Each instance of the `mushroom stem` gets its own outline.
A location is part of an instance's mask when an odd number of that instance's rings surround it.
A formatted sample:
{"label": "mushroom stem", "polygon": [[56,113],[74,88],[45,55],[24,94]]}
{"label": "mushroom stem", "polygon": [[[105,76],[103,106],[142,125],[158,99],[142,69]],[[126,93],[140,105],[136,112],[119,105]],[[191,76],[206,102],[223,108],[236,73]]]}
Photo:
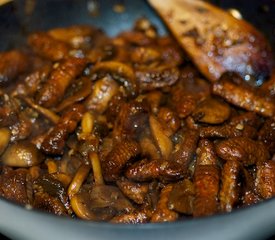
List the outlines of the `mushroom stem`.
{"label": "mushroom stem", "polygon": [[48,168],[48,173],[51,174],[55,173],[59,170],[58,169],[56,162],[52,159],[47,159],[46,162],[45,162]]}
{"label": "mushroom stem", "polygon": [[22,98],[29,106],[38,112],[43,115],[47,118],[52,122],[55,124],[57,124],[60,118],[59,116],[50,110],[46,108],[41,107],[41,106],[34,103],[30,98],[25,97],[23,98]]}
{"label": "mushroom stem", "polygon": [[89,173],[90,169],[90,166],[88,165],[82,164],[78,169],[71,183],[68,188],[68,195],[70,199],[77,193],[78,193],[83,183],[87,177]]}
{"label": "mushroom stem", "polygon": [[90,154],[89,152],[89,157],[91,162],[94,175],[95,184],[100,185],[104,184],[104,182],[102,174],[101,166],[99,158],[97,153],[93,152],[91,152]]}
{"label": "mushroom stem", "polygon": [[11,135],[10,130],[7,128],[1,128],[0,131],[0,155],[4,152],[10,141]]}

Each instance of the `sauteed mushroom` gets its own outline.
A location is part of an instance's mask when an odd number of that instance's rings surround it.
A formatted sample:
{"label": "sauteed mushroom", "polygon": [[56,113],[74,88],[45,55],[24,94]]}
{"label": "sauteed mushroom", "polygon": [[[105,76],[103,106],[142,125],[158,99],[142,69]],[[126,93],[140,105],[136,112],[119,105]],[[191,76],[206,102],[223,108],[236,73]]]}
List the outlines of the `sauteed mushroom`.
{"label": "sauteed mushroom", "polygon": [[12,144],[8,147],[4,153],[1,158],[1,162],[5,165],[13,167],[29,167],[34,166],[40,164],[43,160],[42,154],[39,151],[36,147],[36,146],[29,142],[25,141],[20,141],[22,142],[17,142]]}

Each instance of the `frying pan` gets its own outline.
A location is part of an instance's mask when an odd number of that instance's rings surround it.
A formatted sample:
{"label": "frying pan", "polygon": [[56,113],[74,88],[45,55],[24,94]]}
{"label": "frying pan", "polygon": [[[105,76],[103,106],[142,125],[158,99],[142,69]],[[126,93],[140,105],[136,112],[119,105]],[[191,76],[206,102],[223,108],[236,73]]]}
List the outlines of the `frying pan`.
{"label": "frying pan", "polygon": [[[257,205],[237,210],[229,214],[222,214],[214,216],[171,223],[136,225],[114,225],[107,223],[99,223],[68,219],[33,210],[31,211],[4,200],[0,200],[0,232],[12,239],[64,239],[68,240],[75,239],[106,240],[106,239],[119,240],[129,239],[134,240],[147,240],[152,239],[165,240],[170,238],[174,240],[182,239],[266,239],[275,234],[275,199],[271,199]],[[44,30],[54,27],[68,26],[74,24],[92,24],[102,28],[112,37],[121,31],[130,29],[136,19],[142,16],[146,16],[157,26],[160,34],[165,34],[167,30],[159,18],[144,0],[107,0],[103,1],[85,0],[37,0],[33,13],[24,11],[24,4],[28,1],[18,0],[0,6],[0,51],[6,50],[24,44],[24,36],[34,30]],[[247,19],[263,32],[275,47],[275,0],[269,0],[221,0],[211,1],[225,8],[236,8],[242,13],[243,17]],[[95,18],[87,9],[87,4],[91,7],[93,3],[98,3],[98,13]],[[123,4],[126,10],[120,14],[113,11],[114,4]]]}

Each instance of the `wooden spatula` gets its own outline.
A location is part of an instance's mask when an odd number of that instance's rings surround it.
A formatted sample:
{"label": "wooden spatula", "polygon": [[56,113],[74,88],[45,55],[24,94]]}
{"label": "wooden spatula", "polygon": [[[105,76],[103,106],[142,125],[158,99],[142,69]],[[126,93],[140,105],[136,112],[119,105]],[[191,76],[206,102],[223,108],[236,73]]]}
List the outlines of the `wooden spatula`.
{"label": "wooden spatula", "polygon": [[225,71],[233,71],[239,73],[248,81],[260,76],[268,76],[271,71],[273,62],[272,52],[270,47],[264,36],[250,24],[243,20],[237,19],[227,12],[206,2],[198,0],[148,0],[149,3],[158,13],[184,50],[186,51],[192,60],[203,74],[211,81],[216,81]]}

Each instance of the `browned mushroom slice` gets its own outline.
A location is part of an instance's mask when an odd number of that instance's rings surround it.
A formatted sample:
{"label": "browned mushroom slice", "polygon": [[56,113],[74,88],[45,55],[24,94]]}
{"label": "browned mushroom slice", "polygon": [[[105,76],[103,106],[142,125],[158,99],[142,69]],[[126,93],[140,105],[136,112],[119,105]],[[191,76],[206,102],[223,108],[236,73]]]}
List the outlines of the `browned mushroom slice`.
{"label": "browned mushroom slice", "polygon": [[215,149],[218,156],[227,161],[238,161],[243,162],[244,166],[248,166],[257,163],[265,162],[269,157],[269,153],[266,147],[262,142],[253,140],[245,137],[237,137],[233,138],[229,138],[231,139],[221,141],[216,144]]}
{"label": "browned mushroom slice", "polygon": [[31,121],[31,117],[27,115],[27,110],[20,110],[22,111],[18,113],[18,120],[15,124],[10,127],[11,131],[11,141],[17,141],[26,139],[30,136],[32,132],[33,122]]}
{"label": "browned mushroom slice", "polygon": [[140,204],[144,203],[144,201],[149,190],[149,188],[148,184],[135,183],[124,178],[119,180],[116,183],[124,195],[135,202],[135,203]]}
{"label": "browned mushroom slice", "polygon": [[79,102],[83,100],[91,93],[92,89],[92,84],[90,80],[86,77],[82,77],[73,82],[71,87],[66,93],[62,102],[55,107],[55,111],[59,112],[63,110],[73,104],[77,102]]}
{"label": "browned mushroom slice", "polygon": [[130,66],[120,62],[114,61],[106,61],[102,62],[98,62],[91,70],[91,76],[93,80],[95,80],[107,76],[105,75],[110,75],[110,76],[121,84],[126,90],[128,94],[128,95],[133,97],[137,95],[138,93],[138,87],[133,69]]}
{"label": "browned mushroom slice", "polygon": [[256,189],[258,194],[265,199],[275,196],[275,162],[273,161],[268,161],[258,165],[257,168],[256,185]]}
{"label": "browned mushroom slice", "polygon": [[167,160],[170,156],[171,153],[173,149],[173,144],[167,133],[166,134],[167,130],[165,129],[165,125],[161,124],[155,116],[151,115],[149,118],[150,127],[152,135],[156,144],[160,150],[163,159]]}
{"label": "browned mushroom slice", "polygon": [[137,82],[138,82],[140,89],[141,92],[153,90],[159,88],[167,87],[172,85],[176,83],[179,78],[180,73],[178,69],[174,67],[175,68],[168,68],[164,66],[165,67],[159,67],[154,69],[148,68],[150,69],[139,70],[137,69],[135,73]]}
{"label": "browned mushroom slice", "polygon": [[160,159],[161,157],[161,155],[159,151],[151,138],[152,137],[142,136],[139,141],[139,143],[141,147],[141,152],[142,156],[148,157],[150,159]]}
{"label": "browned mushroom slice", "polygon": [[73,132],[77,126],[77,123],[81,120],[82,116],[84,113],[84,107],[81,105],[74,104],[76,105],[71,106],[61,117],[59,121],[55,127],[45,136],[41,145],[41,148],[45,153],[50,154],[62,154],[64,150],[65,144],[66,139],[68,138],[69,134]]}
{"label": "browned mushroom slice", "polygon": [[161,55],[159,51],[158,50],[151,47],[137,47],[133,49],[130,54],[131,61],[134,63],[143,65],[147,65],[154,62],[159,62],[161,59]]}
{"label": "browned mushroom slice", "polygon": [[85,105],[88,109],[100,114],[104,112],[107,108],[110,101],[112,97],[118,93],[119,87],[117,83],[109,76],[106,76],[101,79],[97,80],[94,85],[93,88],[91,95],[85,100]]}
{"label": "browned mushroom slice", "polygon": [[118,188],[113,186],[99,185],[95,185],[91,189],[87,190],[83,189],[72,197],[71,202],[72,207],[76,215],[80,218],[87,220],[109,220],[113,218],[116,214],[129,213],[133,211],[133,207],[129,201],[125,197]]}
{"label": "browned mushroom slice", "polygon": [[155,8],[176,38],[180,44],[185,50],[199,69],[209,80],[214,81],[218,80],[223,73],[227,71],[239,72],[242,76],[249,75],[253,75],[257,77],[258,73],[267,76],[270,74],[272,65],[272,52],[270,47],[264,36],[251,25],[244,20],[240,20],[235,18],[227,12],[212,5],[204,1],[180,0],[174,0],[167,2],[160,0],[149,0],[149,3]]}
{"label": "browned mushroom slice", "polygon": [[220,191],[219,197],[220,201],[220,207],[221,211],[227,212],[231,212],[238,202],[240,194],[239,177],[241,168],[241,164],[237,161],[227,161],[223,166],[221,179],[222,185]]}
{"label": "browned mushroom slice", "polygon": [[29,201],[27,195],[26,186],[27,184],[26,179],[28,171],[25,169],[19,169],[15,170],[10,170],[6,172],[3,172],[0,176],[0,196],[5,198],[11,201],[13,201],[19,204],[29,204]]}
{"label": "browned mushroom slice", "polygon": [[54,28],[48,31],[48,34],[55,39],[58,40],[65,42],[71,45],[72,47],[77,48],[87,48],[91,45],[92,41],[92,37],[96,34],[100,34],[99,33],[100,30],[91,26],[85,25],[73,25],[73,26],[62,28]]}
{"label": "browned mushroom slice", "polygon": [[168,205],[169,209],[176,211],[183,214],[192,215],[193,213],[193,204],[195,197],[195,191],[193,183],[189,180],[188,179],[184,179],[183,181],[178,182],[174,185],[170,195]]}
{"label": "browned mushroom slice", "polygon": [[119,142],[113,146],[113,148],[102,162],[102,167],[104,178],[107,181],[114,181],[118,179],[120,173],[125,165],[131,160],[137,156],[140,152],[140,147],[138,143],[136,141],[128,139],[126,139],[121,142]]}
{"label": "browned mushroom slice", "polygon": [[164,187],[161,192],[159,200],[157,206],[156,210],[153,213],[151,220],[151,222],[168,222],[175,221],[178,219],[179,215],[174,211],[169,209],[168,207],[169,197],[171,192],[173,188],[173,186],[172,184]]}
{"label": "browned mushroom slice", "polygon": [[41,163],[44,159],[42,155],[36,147],[36,146],[31,143],[27,141],[18,141],[20,142],[16,142],[9,146],[8,147],[2,156],[1,161],[3,164],[8,166],[15,167],[29,167],[37,165]]}
{"label": "browned mushroom slice", "polygon": [[28,43],[35,53],[42,57],[43,57],[52,61],[56,61],[60,60],[64,58],[68,55],[70,49],[68,45],[66,43],[56,39],[52,38],[49,34],[42,32],[38,33],[35,33],[31,34],[28,38]]}
{"label": "browned mushroom slice", "polygon": [[0,85],[8,84],[12,82],[18,75],[23,73],[27,70],[28,64],[28,58],[22,52],[14,50],[15,51],[3,52],[5,53],[0,53]]}
{"label": "browned mushroom slice", "polygon": [[52,107],[56,104],[62,99],[64,95],[66,90],[77,76],[81,74],[83,70],[87,63],[86,59],[70,57],[60,62],[56,69],[53,70],[47,82],[43,85],[42,89],[38,93],[37,98],[37,102],[41,105],[45,107]]}
{"label": "browned mushroom slice", "polygon": [[194,111],[193,111],[192,115],[195,121],[197,121],[210,124],[218,124],[222,123],[227,120],[230,116],[231,110],[228,104],[217,99],[213,98],[208,98],[206,99],[200,103],[198,105]]}
{"label": "browned mushroom slice", "polygon": [[197,165],[195,169],[194,175],[195,197],[193,209],[193,216],[195,217],[212,215],[218,212],[218,204],[219,180],[219,169],[214,165]]}
{"label": "browned mushroom slice", "polygon": [[242,86],[237,85],[239,84],[234,83],[228,79],[222,79],[222,80],[213,84],[213,93],[223,98],[228,102],[238,107],[240,107],[249,111],[253,111],[263,116],[267,117],[271,117],[275,115],[275,106],[274,102],[267,98],[262,96],[258,95],[255,90]]}
{"label": "browned mushroom slice", "polygon": [[99,37],[98,35],[93,37],[93,47],[87,51],[86,56],[89,60],[90,63],[95,64],[101,61],[117,60],[121,60],[122,62],[122,59],[120,59],[120,52],[125,52],[127,47],[123,46],[126,48],[118,48],[118,47],[112,40],[105,36],[103,32],[101,32]]}

